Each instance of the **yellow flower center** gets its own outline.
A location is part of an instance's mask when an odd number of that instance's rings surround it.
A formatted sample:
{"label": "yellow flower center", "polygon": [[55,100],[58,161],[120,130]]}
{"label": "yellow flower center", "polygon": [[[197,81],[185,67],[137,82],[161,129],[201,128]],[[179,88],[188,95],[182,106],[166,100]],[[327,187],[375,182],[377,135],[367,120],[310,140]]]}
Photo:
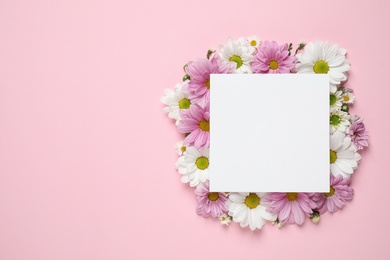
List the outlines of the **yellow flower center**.
{"label": "yellow flower center", "polygon": [[201,156],[203,157],[198,157],[195,163],[198,169],[203,170],[204,170],[209,167],[209,162],[208,158]]}
{"label": "yellow flower center", "polygon": [[269,68],[273,70],[279,69],[278,68],[278,62],[275,60],[271,60],[269,63]]}
{"label": "yellow flower center", "polygon": [[211,201],[215,201],[219,199],[219,195],[218,192],[210,192],[208,195],[208,199]]}
{"label": "yellow flower center", "polygon": [[330,197],[334,195],[335,191],[335,190],[331,185],[330,188],[330,192],[326,193],[323,194],[327,197]]}
{"label": "yellow flower center", "polygon": [[335,162],[337,159],[337,153],[335,151],[331,150],[330,151],[330,162],[331,164],[335,163]]}
{"label": "yellow flower center", "polygon": [[286,198],[287,196],[288,201],[296,201],[298,197],[298,193],[294,192],[289,192],[286,194]]}
{"label": "yellow flower center", "polygon": [[210,79],[209,79],[204,83],[207,89],[210,89]]}
{"label": "yellow flower center", "polygon": [[189,99],[185,98],[184,98],[180,100],[179,103],[179,108],[182,109],[187,109],[189,108],[191,103]]}
{"label": "yellow flower center", "polygon": [[322,60],[320,60],[316,62],[313,67],[314,72],[318,74],[326,74],[329,70],[329,66],[327,62]]}
{"label": "yellow flower center", "polygon": [[257,207],[260,203],[260,198],[257,194],[253,193],[250,193],[245,199],[245,203],[248,208],[252,209]]}
{"label": "yellow flower center", "polygon": [[186,151],[186,147],[184,146],[182,146],[180,150],[182,151],[180,152],[185,152]]}
{"label": "yellow flower center", "polygon": [[254,40],[251,40],[250,43],[251,46],[256,46],[257,44],[258,43]]}
{"label": "yellow flower center", "polygon": [[349,101],[350,100],[349,96],[345,95],[347,96],[344,96],[344,101]]}
{"label": "yellow flower center", "polygon": [[202,131],[209,132],[210,128],[209,125],[209,121],[205,120],[203,120],[199,122],[199,127]]}
{"label": "yellow flower center", "polygon": [[236,66],[237,69],[241,67],[243,63],[243,62],[240,56],[236,55],[232,55],[234,56],[230,57],[229,61],[234,62],[237,64],[237,68]]}

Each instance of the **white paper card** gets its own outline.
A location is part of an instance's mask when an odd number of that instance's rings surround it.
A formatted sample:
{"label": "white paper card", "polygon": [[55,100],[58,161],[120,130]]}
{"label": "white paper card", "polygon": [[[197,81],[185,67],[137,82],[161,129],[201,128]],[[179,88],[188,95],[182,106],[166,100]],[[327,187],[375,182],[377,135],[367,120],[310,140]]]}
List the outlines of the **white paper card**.
{"label": "white paper card", "polygon": [[210,171],[210,191],[217,192],[329,192],[329,79],[327,74],[212,74],[210,82]]}

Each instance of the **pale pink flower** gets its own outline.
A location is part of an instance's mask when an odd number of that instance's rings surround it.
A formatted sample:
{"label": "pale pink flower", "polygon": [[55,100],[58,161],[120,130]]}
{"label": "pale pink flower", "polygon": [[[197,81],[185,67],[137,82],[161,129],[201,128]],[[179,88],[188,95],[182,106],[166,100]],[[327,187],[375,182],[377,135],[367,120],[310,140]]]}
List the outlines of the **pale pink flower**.
{"label": "pale pink flower", "polygon": [[209,121],[210,119],[209,106],[208,102],[205,107],[203,107],[197,104],[193,104],[189,109],[180,111],[181,120],[177,126],[178,131],[181,133],[188,134],[184,140],[184,146],[193,146],[202,151],[203,151],[209,147],[209,139],[210,135],[209,130]]}
{"label": "pale pink flower", "polygon": [[289,56],[288,45],[287,43],[279,46],[275,41],[270,42],[266,40],[260,47],[257,54],[255,55],[254,60],[251,64],[252,69],[254,73],[260,73],[264,74],[269,73],[273,73],[277,74],[284,73],[289,73],[294,68],[297,58],[293,56]]}
{"label": "pale pink flower", "polygon": [[210,74],[227,74],[234,73],[236,67],[236,63],[232,62],[222,63],[219,55],[215,55],[210,59],[202,58],[192,62],[189,62],[187,67],[185,69],[186,73],[190,76],[190,80],[187,86],[187,89],[189,93],[189,99],[203,106],[210,101]]}
{"label": "pale pink flower", "polygon": [[286,193],[268,193],[264,200],[264,201],[268,206],[267,211],[274,214],[278,214],[278,219],[282,225],[286,223],[291,224],[295,223],[299,225],[303,224],[307,215],[309,218],[313,211],[312,209],[316,208],[316,204],[309,196],[309,194],[305,193],[288,192]]}
{"label": "pale pink flower", "polygon": [[221,192],[209,192],[209,183],[207,182],[202,186],[200,186],[195,189],[195,193],[198,201],[197,208],[197,213],[203,217],[207,217],[211,216],[217,218],[222,215],[227,213],[227,207],[226,203],[228,199],[228,197],[225,193]]}
{"label": "pale pink flower", "polygon": [[349,132],[348,136],[350,137],[352,142],[356,147],[359,150],[363,149],[364,146],[368,146],[368,133],[366,130],[362,119],[358,117],[354,117],[352,121],[352,125],[349,128]]}
{"label": "pale pink flower", "polygon": [[345,178],[341,175],[337,175],[336,177],[332,174],[330,174],[330,191],[327,193],[313,193],[311,196],[313,200],[317,203],[317,207],[318,211],[322,214],[328,211],[332,213],[336,212],[343,207],[346,201],[352,200],[354,194],[354,190],[349,186],[351,182],[351,177],[347,177]]}

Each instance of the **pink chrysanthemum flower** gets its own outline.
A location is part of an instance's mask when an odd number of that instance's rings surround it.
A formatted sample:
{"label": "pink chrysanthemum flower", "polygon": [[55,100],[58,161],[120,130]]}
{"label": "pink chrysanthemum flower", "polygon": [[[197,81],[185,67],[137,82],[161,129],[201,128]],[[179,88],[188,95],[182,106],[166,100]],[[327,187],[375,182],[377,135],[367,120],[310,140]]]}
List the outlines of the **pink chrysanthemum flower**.
{"label": "pink chrysanthemum flower", "polygon": [[322,214],[328,211],[332,213],[336,212],[343,207],[346,201],[352,200],[354,194],[354,190],[349,186],[351,182],[351,177],[347,177],[345,178],[341,175],[333,176],[333,174],[330,174],[330,191],[327,193],[313,193],[312,198],[317,204],[318,211]]}
{"label": "pink chrysanthemum flower", "polygon": [[220,192],[209,192],[209,184],[207,181],[203,186],[199,186],[195,191],[198,203],[197,206],[197,213],[203,217],[207,217],[211,216],[217,218],[222,215],[227,213],[227,207],[226,203],[229,197],[224,193]]}
{"label": "pink chrysanthemum flower", "polygon": [[264,74],[269,73],[273,73],[277,74],[284,73],[289,73],[294,68],[297,58],[293,56],[289,56],[288,45],[287,43],[279,46],[275,41],[265,41],[258,50],[258,52],[254,58],[254,60],[251,64],[252,69],[254,73],[260,73]]}
{"label": "pink chrysanthemum flower", "polygon": [[313,213],[312,209],[316,208],[316,203],[311,199],[307,193],[286,192],[288,193],[268,193],[264,200],[264,201],[268,206],[267,211],[274,214],[278,214],[278,219],[282,225],[286,223],[291,224],[295,223],[299,225],[303,224],[306,216],[311,216],[309,215]]}
{"label": "pink chrysanthemum flower", "polygon": [[362,150],[364,146],[368,146],[368,133],[366,130],[362,119],[358,117],[354,117],[352,121],[352,125],[349,128],[349,136],[351,140],[358,150]]}
{"label": "pink chrysanthemum flower", "polygon": [[193,62],[189,62],[187,67],[184,69],[190,78],[187,88],[189,95],[189,99],[203,106],[210,101],[210,74],[227,74],[234,73],[236,67],[236,63],[232,62],[222,63],[219,55],[214,55],[210,60],[203,58],[197,60]]}
{"label": "pink chrysanthemum flower", "polygon": [[181,120],[178,125],[177,128],[180,133],[189,134],[184,140],[184,146],[193,146],[202,151],[203,151],[209,147],[209,136],[210,138],[209,129],[209,121],[210,119],[209,106],[208,102],[205,107],[202,107],[197,104],[193,104],[189,109],[182,111],[180,113]]}

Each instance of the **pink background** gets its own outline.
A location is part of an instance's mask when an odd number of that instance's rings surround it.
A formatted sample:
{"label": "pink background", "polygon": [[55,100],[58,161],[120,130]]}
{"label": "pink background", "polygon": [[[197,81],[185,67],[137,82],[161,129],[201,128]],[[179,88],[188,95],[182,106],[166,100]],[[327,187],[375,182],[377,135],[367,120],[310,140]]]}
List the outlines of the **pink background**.
{"label": "pink background", "polygon": [[[388,150],[389,120],[389,44],[390,4],[387,0],[355,1],[272,1],[194,1],[170,0],[158,2],[140,1],[29,1],[1,0],[0,5],[0,259],[220,259],[283,259],[354,259],[385,259],[389,255],[388,236],[390,230]],[[180,81],[183,73],[181,68],[188,60],[203,56],[209,47],[224,43],[227,38],[251,35],[258,34],[264,39],[274,39],[281,42],[322,39],[337,43],[348,50],[352,68],[348,86],[355,90],[357,100],[352,112],[362,116],[370,132],[370,148],[364,152],[360,167],[353,177],[355,197],[340,213],[323,215],[319,226],[307,221],[302,227],[288,226],[282,229],[267,224],[260,232],[253,233],[234,224],[226,228],[211,220],[200,217],[195,213],[195,197],[191,188],[181,184],[174,166],[177,157],[174,150],[175,143],[180,137],[163,112],[159,99],[165,89]],[[306,119],[303,113],[297,116],[297,121]]]}

